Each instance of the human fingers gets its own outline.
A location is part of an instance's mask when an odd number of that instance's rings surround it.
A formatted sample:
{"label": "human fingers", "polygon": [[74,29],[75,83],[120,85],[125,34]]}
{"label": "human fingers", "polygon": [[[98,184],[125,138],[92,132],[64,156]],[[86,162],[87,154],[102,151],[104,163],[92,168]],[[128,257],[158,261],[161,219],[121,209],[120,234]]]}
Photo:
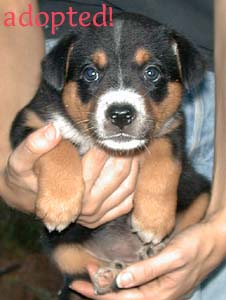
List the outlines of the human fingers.
{"label": "human fingers", "polygon": [[[191,295],[190,293],[219,263],[225,257],[224,250],[222,253],[222,239],[225,235],[219,227],[219,221],[211,222],[207,221],[190,227],[174,238],[166,248],[158,255],[145,261],[130,266],[120,273],[130,270],[132,275],[132,281],[128,282],[123,285],[117,278],[117,283],[119,287],[129,287],[118,293],[105,295],[101,297],[97,296],[92,299],[107,300],[137,299],[142,300],[181,300],[190,299]],[[83,285],[80,287],[75,285],[74,288],[86,295],[86,291]],[[88,286],[90,295],[93,291]],[[206,243],[206,236],[208,236],[208,243]],[[134,289],[133,285],[138,287]],[[223,246],[225,242],[223,238]],[[131,279],[127,277],[126,279]]]}
{"label": "human fingers", "polygon": [[[139,300],[143,300],[142,295],[137,288],[130,291],[125,290],[115,293],[108,293],[104,295],[97,295],[95,292],[92,284],[87,282],[81,281],[74,281],[70,286],[71,289],[78,292],[83,295],[90,299],[101,300],[125,300],[130,299]],[[98,268],[98,266],[94,265],[90,265],[86,267],[89,274],[90,278],[92,278],[96,272]]]}
{"label": "human fingers", "polygon": [[129,196],[122,202],[116,207],[107,212],[104,216],[96,221],[92,222],[84,218],[82,221],[79,217],[78,222],[83,226],[92,229],[96,228],[117,218],[128,213],[132,210],[133,206],[133,194],[132,194]]}
{"label": "human fingers", "polygon": [[104,150],[94,147],[86,153],[82,158],[83,177],[86,185],[86,192],[90,191],[91,187],[92,187],[99,176],[109,156]]}
{"label": "human fingers", "polygon": [[[105,219],[105,215],[108,214],[107,218],[109,221],[109,216],[108,212],[115,210],[110,215],[115,218],[120,216],[130,211],[127,210],[132,208],[132,204],[133,196],[135,190],[138,173],[139,164],[138,160],[133,160],[130,174],[128,176],[115,192],[111,195],[105,200],[99,208],[97,212],[90,216],[85,216],[81,214],[79,221],[84,223],[91,224],[98,222],[97,224],[103,224],[103,219]],[[122,201],[125,203],[121,206]]]}
{"label": "human fingers", "polygon": [[122,183],[128,176],[131,170],[132,164],[132,158],[121,158],[111,157],[108,158],[101,171],[99,176],[93,185],[90,190],[86,190],[84,197],[83,203],[82,216],[91,216],[95,214],[99,209],[102,205],[105,200],[117,190]]}
{"label": "human fingers", "polygon": [[57,145],[60,139],[60,134],[59,130],[54,127],[53,124],[48,124],[50,125],[45,126],[31,134],[13,151],[9,158],[8,165],[9,172],[13,173],[15,175],[19,176],[24,173],[32,169],[36,160],[42,155],[53,148]]}
{"label": "human fingers", "polygon": [[118,287],[123,288],[128,288],[142,285],[152,280],[165,275],[183,267],[186,263],[186,260],[183,259],[183,251],[181,251],[181,248],[177,248],[174,244],[170,244],[162,252],[155,256],[144,261],[138,262],[130,266],[125,269],[118,275],[117,279],[117,283]]}
{"label": "human fingers", "polygon": [[38,189],[37,178],[33,171],[33,167],[36,161],[41,155],[50,150],[59,142],[61,138],[58,131],[50,124],[36,131],[30,135],[13,151],[8,160],[8,163],[6,167],[0,175],[0,192],[2,197],[9,206],[16,208],[22,211],[30,212],[34,212],[34,206],[36,195]]}
{"label": "human fingers", "polygon": [[72,282],[71,289],[72,289],[90,299],[95,300],[147,300],[149,299],[144,299],[142,295],[139,291],[139,289],[134,289],[123,291],[122,291],[115,293],[110,293],[103,295],[97,295],[94,291],[93,286],[89,283],[82,281],[77,281],[73,283]]}
{"label": "human fingers", "polygon": [[70,286],[71,289],[85,296],[90,299],[101,300],[154,300],[158,299],[177,300],[186,300],[187,298],[170,296],[168,291],[161,291],[164,290],[164,284],[161,284],[157,281],[155,281],[146,285],[141,287],[117,291],[117,293],[108,293],[104,295],[97,295],[94,290],[92,284],[87,282],[81,281],[74,281]]}
{"label": "human fingers", "polygon": [[[201,223],[196,225],[192,226],[173,238],[165,248],[157,255],[146,260],[131,265],[120,273],[117,278],[117,283],[120,288],[129,288],[142,285],[148,282],[157,281],[153,279],[161,279],[162,286],[166,288],[167,283],[173,283],[171,288],[178,291],[178,296],[183,295],[183,293],[180,294],[179,287],[183,286],[183,282],[185,278],[189,278],[189,282],[186,283],[186,291],[183,291],[185,294],[193,289],[200,282],[202,278],[206,276],[211,268],[217,264],[216,255],[213,255],[214,251],[219,252],[216,246],[216,239],[214,235],[214,228],[212,228],[207,224]],[[209,243],[205,243],[205,235],[212,236]]]}

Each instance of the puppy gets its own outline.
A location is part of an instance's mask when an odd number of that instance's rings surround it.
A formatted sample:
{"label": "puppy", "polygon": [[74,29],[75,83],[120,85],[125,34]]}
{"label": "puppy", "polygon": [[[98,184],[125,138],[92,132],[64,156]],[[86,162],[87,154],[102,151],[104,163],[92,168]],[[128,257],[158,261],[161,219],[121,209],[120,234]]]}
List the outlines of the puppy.
{"label": "puppy", "polygon": [[[185,152],[185,131],[184,116],[181,109],[183,93],[187,89],[195,88],[202,80],[205,69],[205,64],[200,54],[186,39],[167,27],[140,15],[124,13],[115,17],[113,28],[88,28],[79,33],[73,32],[63,39],[44,59],[42,81],[35,97],[17,116],[12,126],[11,137],[13,149],[31,132],[49,123],[53,123],[61,132],[63,139],[57,147],[40,158],[34,167],[38,177],[39,189],[36,205],[36,213],[48,229],[47,236],[47,243],[53,259],[66,278],[66,284],[75,278],[85,278],[93,282],[97,293],[103,294],[115,288],[115,278],[120,269],[135,261],[148,257],[175,228],[182,229],[202,219],[208,205],[210,185],[208,181],[194,170],[189,162]],[[80,157],[95,145],[116,156],[131,156],[142,153],[142,160],[134,200],[134,208],[131,214],[119,218],[94,230],[86,229],[75,222],[80,212],[84,188]],[[93,279],[87,275],[86,265],[93,262],[101,267]],[[68,299],[65,290],[60,299]]]}

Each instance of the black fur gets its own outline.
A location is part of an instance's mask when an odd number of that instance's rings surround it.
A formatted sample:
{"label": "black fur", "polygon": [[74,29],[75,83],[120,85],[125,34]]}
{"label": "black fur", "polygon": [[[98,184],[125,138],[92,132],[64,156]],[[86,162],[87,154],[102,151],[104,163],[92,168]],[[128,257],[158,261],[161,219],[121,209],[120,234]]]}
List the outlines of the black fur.
{"label": "black fur", "polygon": [[62,90],[66,80],[66,64],[68,56],[68,52],[71,46],[76,43],[76,36],[73,32],[67,36],[55,47],[54,48],[49,55],[47,55],[43,61],[42,65],[43,73],[43,78],[47,83],[53,87],[58,91]]}

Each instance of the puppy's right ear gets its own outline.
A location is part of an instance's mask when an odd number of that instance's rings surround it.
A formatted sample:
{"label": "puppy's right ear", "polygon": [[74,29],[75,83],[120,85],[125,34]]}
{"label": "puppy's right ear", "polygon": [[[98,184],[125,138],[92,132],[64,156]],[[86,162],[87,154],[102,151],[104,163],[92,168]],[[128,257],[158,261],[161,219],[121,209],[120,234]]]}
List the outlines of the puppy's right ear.
{"label": "puppy's right ear", "polygon": [[194,47],[192,43],[190,42],[185,38],[177,33],[178,32],[173,31],[172,35],[174,43],[173,46],[175,53],[178,57],[179,68],[180,68],[182,80],[184,85],[187,90],[193,89],[193,88],[197,87],[203,78],[206,70],[206,64],[204,59],[198,50]]}
{"label": "puppy's right ear", "polygon": [[60,91],[63,89],[67,75],[68,64],[71,51],[73,48],[76,41],[76,35],[72,33],[62,39],[50,52],[44,59],[42,63],[42,65],[43,77],[46,82],[53,87],[58,91]]}

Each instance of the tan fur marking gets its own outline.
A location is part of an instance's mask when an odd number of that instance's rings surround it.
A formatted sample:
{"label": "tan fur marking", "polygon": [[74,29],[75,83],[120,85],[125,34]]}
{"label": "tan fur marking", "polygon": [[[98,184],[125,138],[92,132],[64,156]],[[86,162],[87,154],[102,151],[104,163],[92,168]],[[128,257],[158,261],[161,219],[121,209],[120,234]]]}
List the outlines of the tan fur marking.
{"label": "tan fur marking", "polygon": [[[176,209],[177,203],[177,191],[179,179],[181,172],[181,163],[173,158],[172,151],[172,147],[169,140],[164,138],[160,138],[153,141],[149,148],[150,153],[147,153],[139,174],[137,189],[135,196],[133,217],[135,225],[141,232],[141,236],[147,237],[153,235],[155,239],[162,240],[165,236],[171,232],[175,224]],[[145,238],[141,238],[146,242]]]}
{"label": "tan fur marking", "polygon": [[160,131],[165,122],[177,111],[179,106],[181,102],[182,97],[183,89],[180,83],[176,82],[170,82],[168,85],[168,94],[166,98],[167,99],[164,99],[162,103],[154,103],[154,101],[150,101],[150,99],[147,99],[147,104],[153,115],[156,122],[156,134]]}
{"label": "tan fur marking", "polygon": [[105,68],[107,66],[108,62],[107,54],[103,51],[105,50],[97,50],[91,57],[92,60],[97,67],[101,69]]}
{"label": "tan fur marking", "polygon": [[92,263],[99,264],[99,263],[96,258],[95,258],[88,253],[82,246],[73,244],[61,244],[54,250],[53,254],[53,258],[61,272],[69,274],[77,274],[81,273],[85,271],[88,264]]}
{"label": "tan fur marking", "polygon": [[143,48],[139,48],[136,52],[134,58],[136,63],[140,66],[144,65],[146,63],[150,60],[151,56],[150,52],[147,50]]}
{"label": "tan fur marking", "polygon": [[210,198],[209,194],[205,193],[203,193],[194,200],[190,207],[183,212],[179,214],[178,215],[176,228],[174,233],[179,232],[192,225],[197,223],[202,220],[203,216],[204,217],[208,207],[209,203],[209,198]]}
{"label": "tan fur marking", "polygon": [[44,126],[45,125],[44,121],[42,121],[36,113],[30,110],[27,110],[26,113],[26,120],[24,125],[31,128],[38,129]]}
{"label": "tan fur marking", "polygon": [[38,177],[39,189],[36,205],[36,213],[43,221],[48,228],[61,230],[68,226],[70,223],[75,221],[81,209],[81,205],[84,189],[84,185],[82,171],[81,160],[76,148],[67,140],[62,140],[55,148],[44,155],[38,160],[35,166],[35,170]]}
{"label": "tan fur marking", "polygon": [[91,101],[87,104],[83,104],[78,94],[78,87],[76,83],[74,82],[69,82],[65,87],[63,93],[63,101],[65,108],[67,112],[71,118],[79,127],[85,131],[87,131],[87,127],[89,116],[92,106],[93,101]]}

